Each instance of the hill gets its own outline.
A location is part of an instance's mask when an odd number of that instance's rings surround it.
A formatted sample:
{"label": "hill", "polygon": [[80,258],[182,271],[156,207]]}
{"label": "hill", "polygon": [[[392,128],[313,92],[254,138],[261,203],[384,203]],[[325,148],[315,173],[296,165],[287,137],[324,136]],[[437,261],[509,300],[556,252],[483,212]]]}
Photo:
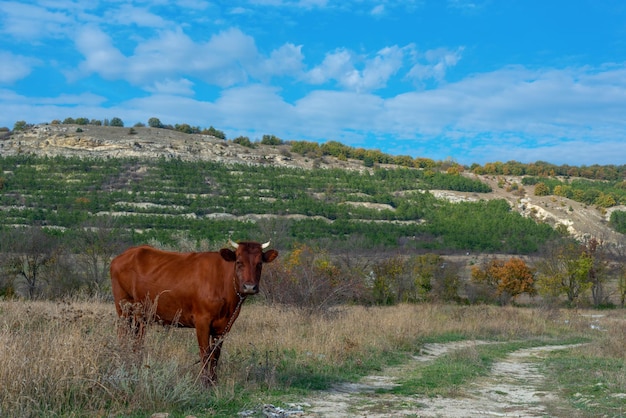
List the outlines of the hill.
{"label": "hill", "polygon": [[[59,124],[55,125],[36,125],[21,131],[12,132],[0,140],[0,156],[28,155],[115,159],[132,158],[192,161],[208,161],[226,164],[243,164],[251,166],[305,169],[335,169],[373,173],[375,168],[365,166],[361,160],[341,159],[329,156],[311,158],[292,152],[289,144],[270,146],[256,143],[254,147],[245,147],[235,143],[207,135],[183,133],[175,130],[145,127],[121,127]],[[435,197],[453,202],[467,202],[502,199],[506,200],[512,209],[529,218],[565,230],[578,239],[592,236],[617,246],[624,246],[624,235],[613,230],[608,224],[611,213],[616,210],[626,210],[624,206],[615,206],[603,211],[561,196],[535,196],[534,186],[522,186],[522,178],[518,176],[482,175],[463,173],[467,177],[484,183],[490,186],[491,191],[481,193],[431,189],[430,191]],[[385,203],[358,200],[349,204],[375,210],[394,209]],[[388,190],[394,193],[401,193],[395,190]],[[386,164],[385,168],[395,168]]]}

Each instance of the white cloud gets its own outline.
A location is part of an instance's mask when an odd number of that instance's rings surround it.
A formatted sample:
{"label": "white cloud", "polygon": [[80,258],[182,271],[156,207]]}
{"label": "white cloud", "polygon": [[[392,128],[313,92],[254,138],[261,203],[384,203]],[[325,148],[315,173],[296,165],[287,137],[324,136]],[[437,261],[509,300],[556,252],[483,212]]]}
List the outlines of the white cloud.
{"label": "white cloud", "polygon": [[379,16],[384,14],[385,12],[385,7],[383,4],[379,4],[375,6],[374,6],[370,12],[371,15],[375,16]]}
{"label": "white cloud", "polygon": [[453,51],[443,48],[426,51],[419,59],[423,61],[414,65],[407,74],[407,78],[421,82],[425,80],[432,79],[438,82],[442,81],[445,77],[446,73],[449,68],[453,67],[460,61],[464,48],[460,47]]}
{"label": "white cloud", "polygon": [[181,7],[193,10],[198,10],[200,11],[208,9],[211,5],[211,3],[206,1],[192,0],[177,0],[176,3]]}
{"label": "white cloud", "polygon": [[470,13],[479,11],[486,7],[486,6],[490,0],[483,0],[478,2],[474,1],[464,0],[448,0],[448,7],[452,9],[456,9],[466,13]]}
{"label": "white cloud", "polygon": [[232,15],[243,15],[251,13],[251,11],[250,10],[240,6],[236,6],[238,7],[233,7],[228,13]]}
{"label": "white cloud", "polygon": [[175,95],[188,96],[194,96],[193,84],[194,83],[187,79],[172,80],[170,79],[166,79],[162,81],[156,81],[152,87],[146,87],[146,90],[152,93],[157,94]]}
{"label": "white cloud", "polygon": [[298,46],[288,43],[273,51],[271,53],[269,58],[264,60],[262,67],[264,74],[260,76],[267,75],[286,75],[299,76],[303,70],[303,61],[304,57],[301,51],[302,47],[300,44]]}
{"label": "white cloud", "polygon": [[367,61],[364,69],[362,72],[361,85],[361,89],[368,91],[384,87],[389,79],[402,67],[404,55],[402,49],[396,46],[382,48],[374,58]]}
{"label": "white cloud", "polygon": [[3,110],[1,117],[0,126],[12,127],[15,121],[21,120],[25,120],[30,123],[38,123],[49,122],[55,119],[64,119],[69,115],[67,111],[76,109],[80,111],[80,116],[92,118],[102,118],[102,104],[107,98],[89,93],[78,94],[76,95],[65,94],[55,97],[43,97],[23,96],[9,90],[0,90],[0,106]]}
{"label": "white cloud", "polygon": [[[412,141],[433,141],[450,147],[464,144],[468,155],[482,156],[480,161],[492,161],[506,159],[519,159],[523,156],[538,155],[534,149],[559,150],[560,154],[545,154],[541,159],[552,161],[565,161],[565,155],[579,153],[579,160],[569,159],[570,163],[610,161],[626,157],[626,148],[609,160],[600,150],[603,146],[597,142],[617,143],[623,139],[626,125],[622,117],[626,100],[626,80],[624,67],[598,73],[588,68],[530,70],[520,67],[510,67],[493,72],[480,74],[430,90],[405,93],[386,100],[382,126],[394,137]],[[564,151],[573,144],[587,144],[577,150]]]}
{"label": "white cloud", "polygon": [[40,64],[40,60],[13,54],[10,52],[0,50],[0,61],[3,65],[0,65],[0,83],[5,83],[9,84],[26,77],[31,73],[33,66]]}
{"label": "white cloud", "polygon": [[48,105],[71,106],[80,106],[91,107],[100,105],[107,100],[105,97],[90,93],[82,93],[80,94],[65,94],[55,97],[51,97],[31,98],[32,102],[38,105]]}
{"label": "white cloud", "polygon": [[231,88],[223,91],[221,96],[215,103],[220,115],[221,120],[229,127],[242,129],[251,128],[268,133],[280,127],[293,123],[293,106],[287,104],[279,94],[277,88],[256,84],[246,86]]}
{"label": "white cloud", "polygon": [[160,16],[150,12],[148,9],[144,8],[136,7],[130,4],[121,4],[119,8],[109,11],[105,20],[108,22],[114,22],[118,24],[129,25],[136,25],[140,27],[147,27],[160,28],[166,26],[166,20]]}
{"label": "white cloud", "polygon": [[340,84],[345,84],[345,80],[349,80],[355,72],[352,55],[350,52],[344,49],[339,49],[332,53],[326,54],[326,55],[322,63],[308,72],[307,77],[308,81],[314,84],[322,84],[334,79],[340,82]]}
{"label": "white cloud", "polygon": [[250,0],[250,4],[261,6],[286,7],[296,7],[300,8],[309,9],[317,7],[323,7],[327,6],[328,0]]}
{"label": "white cloud", "polygon": [[[370,94],[363,94],[352,92],[343,92],[328,90],[316,90],[296,102],[296,110],[300,120],[304,122],[303,128],[300,136],[309,137],[319,136],[322,132],[322,138],[332,139],[340,136],[343,130],[355,130],[361,132],[375,130],[378,118],[384,111],[384,100],[377,96]],[[306,132],[312,128],[317,132]]]}
{"label": "white cloud", "polygon": [[[115,47],[111,38],[102,30],[94,26],[88,26],[80,31],[76,41],[77,48],[85,57],[79,68],[83,74],[96,73],[107,79],[124,79],[138,86],[153,86],[156,81],[164,79],[185,76],[197,77],[212,85],[226,87],[247,81],[251,71],[257,71],[260,57],[253,39],[237,29],[231,29],[215,34],[206,43],[197,43],[180,29],[161,31],[157,37],[140,43],[129,57],[124,56],[119,49]],[[290,51],[297,53],[297,48],[286,47],[278,51],[274,58],[287,57]],[[273,71],[282,71],[279,67]],[[296,65],[291,61],[290,66]]]}
{"label": "white cloud", "polygon": [[50,9],[20,2],[6,1],[8,2],[0,2],[0,18],[2,21],[1,29],[4,34],[18,39],[29,40],[35,40],[41,37],[57,37],[68,33],[68,28],[72,27],[73,19],[65,10],[52,8]]}
{"label": "white cloud", "polygon": [[[362,63],[358,62],[359,58],[351,52],[345,49],[341,49],[326,55],[322,63],[311,70],[307,73],[305,79],[313,84],[323,84],[333,79],[342,87],[352,91],[363,92],[378,89],[385,86],[390,77],[398,71],[402,65],[404,53],[401,48],[394,46],[381,49],[372,59],[367,59]],[[362,71],[356,68],[357,63],[362,65]]]}
{"label": "white cloud", "polygon": [[116,79],[122,76],[127,66],[127,59],[118,49],[114,47],[111,39],[108,35],[98,28],[94,26],[88,26],[81,29],[77,35],[76,42],[76,46],[79,52],[83,54],[85,60],[79,64],[79,68],[82,73],[87,74],[96,73],[107,79]]}

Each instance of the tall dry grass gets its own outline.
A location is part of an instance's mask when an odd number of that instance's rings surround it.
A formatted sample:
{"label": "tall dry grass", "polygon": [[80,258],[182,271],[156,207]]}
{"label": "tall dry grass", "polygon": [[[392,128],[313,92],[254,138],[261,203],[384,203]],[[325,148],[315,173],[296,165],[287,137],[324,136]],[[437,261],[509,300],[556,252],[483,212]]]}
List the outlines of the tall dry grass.
{"label": "tall dry grass", "polygon": [[195,372],[191,367],[181,366],[180,362],[192,363],[192,353],[187,345],[177,343],[174,333],[155,329],[147,343],[151,346],[140,356],[127,350],[117,341],[116,318],[112,304],[92,302],[75,302],[69,303],[2,301],[0,306],[0,415],[21,417],[54,415],[71,416],[122,414],[138,409],[157,410],[185,402],[203,391],[194,384]]}
{"label": "tall dry grass", "polygon": [[112,304],[76,301],[68,303],[42,302],[0,301],[0,416],[65,416],[146,414],[158,411],[186,411],[200,416],[213,414],[226,404],[238,406],[265,394],[264,389],[288,389],[291,374],[322,375],[330,369],[334,373],[346,369],[363,373],[367,364],[381,366],[381,353],[416,352],[424,341],[464,338],[512,340],[533,338],[556,339],[587,337],[594,341],[594,355],[624,356],[624,310],[609,312],[616,317],[606,321],[607,331],[599,331],[591,327],[596,318],[581,316],[580,312],[487,306],[461,306],[428,304],[385,307],[340,307],[319,316],[299,309],[247,303],[226,341],[218,373],[221,384],[214,390],[208,391],[202,387],[198,378],[200,367],[194,330],[150,326],[141,356],[128,351],[118,342],[116,326],[117,320]]}

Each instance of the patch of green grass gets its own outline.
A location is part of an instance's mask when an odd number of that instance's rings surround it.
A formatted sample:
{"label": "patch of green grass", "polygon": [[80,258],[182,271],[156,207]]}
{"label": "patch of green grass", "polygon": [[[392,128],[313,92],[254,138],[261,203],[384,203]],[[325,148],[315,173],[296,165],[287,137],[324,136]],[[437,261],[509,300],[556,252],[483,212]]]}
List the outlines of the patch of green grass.
{"label": "patch of green grass", "polygon": [[386,367],[397,365],[408,361],[409,356],[407,352],[370,350],[361,353],[340,363],[334,363],[324,359],[320,359],[313,356],[298,356],[294,353],[284,356],[277,368],[277,380],[284,391],[289,390],[327,390],[337,383],[354,381],[373,372],[382,370]]}
{"label": "patch of green grass", "polygon": [[426,336],[420,339],[421,342],[425,344],[430,343],[447,343],[452,342],[463,341],[468,339],[468,335],[458,332],[449,331],[451,332],[448,332]]}
{"label": "patch of green grass", "polygon": [[558,388],[560,397],[566,400],[568,404],[586,417],[608,416],[615,417],[626,417],[626,363],[625,359],[591,357],[576,351],[560,351],[552,353],[545,362],[546,388]]}

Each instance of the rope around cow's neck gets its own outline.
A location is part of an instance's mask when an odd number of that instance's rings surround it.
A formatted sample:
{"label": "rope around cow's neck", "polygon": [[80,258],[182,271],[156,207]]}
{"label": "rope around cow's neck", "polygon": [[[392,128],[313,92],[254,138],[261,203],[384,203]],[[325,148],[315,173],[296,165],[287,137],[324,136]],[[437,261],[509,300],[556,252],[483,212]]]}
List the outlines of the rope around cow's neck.
{"label": "rope around cow's neck", "polygon": [[241,295],[237,289],[236,280],[236,275],[234,275],[233,278],[233,285],[235,292],[239,299],[239,300],[236,307],[231,316],[228,323],[227,324],[221,338],[224,338],[229,331],[233,324],[236,316],[241,307],[243,302],[246,298],[246,296],[245,295]]}

